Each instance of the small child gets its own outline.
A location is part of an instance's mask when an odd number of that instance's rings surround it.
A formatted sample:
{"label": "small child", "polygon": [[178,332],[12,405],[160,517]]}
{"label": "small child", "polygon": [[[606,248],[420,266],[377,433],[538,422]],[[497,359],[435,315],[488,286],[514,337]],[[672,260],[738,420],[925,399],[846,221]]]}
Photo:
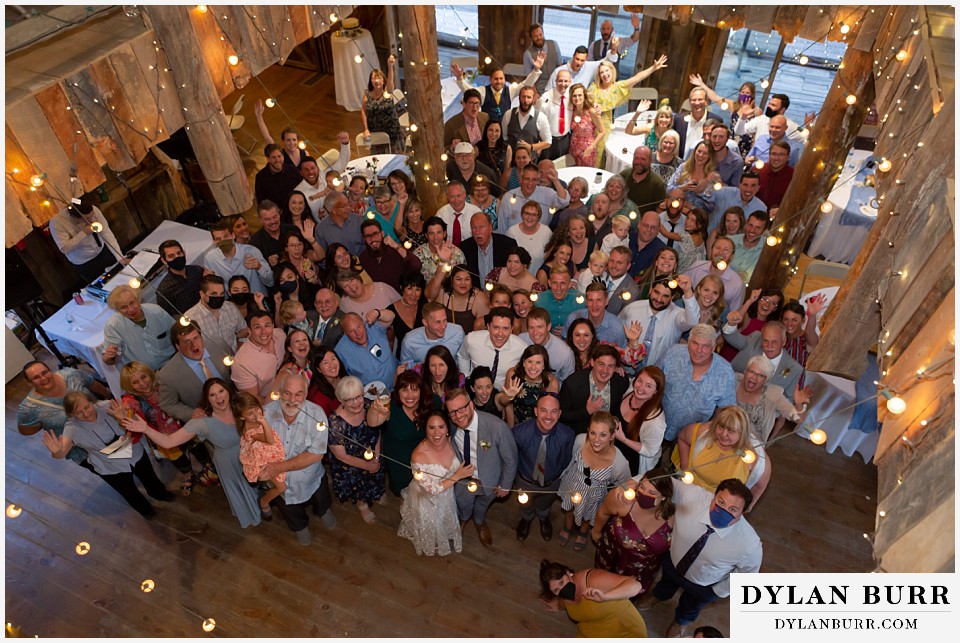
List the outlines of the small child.
{"label": "small child", "polygon": [[630,219],[626,216],[621,214],[613,217],[611,221],[613,231],[604,237],[601,246],[601,250],[609,255],[612,249],[621,246],[629,246]]}
{"label": "small child", "polygon": [[[255,397],[247,393],[240,393],[235,396],[233,410],[240,439],[240,450],[239,457],[245,477],[252,483],[257,484],[261,470],[265,465],[282,461],[287,458],[278,434],[265,420],[262,408]],[[261,488],[267,486],[259,501],[262,514],[266,520],[271,516],[270,502],[284,493],[286,489],[285,473],[280,473],[269,482],[260,482]]]}
{"label": "small child", "polygon": [[327,187],[343,194],[345,188],[343,181],[339,173],[334,170],[328,170],[325,175],[325,180]]}
{"label": "small child", "polygon": [[580,293],[584,293],[588,285],[595,281],[606,284],[607,274],[606,269],[609,255],[601,249],[595,249],[589,256],[588,270],[583,270],[577,278],[577,287]]}
{"label": "small child", "polygon": [[311,325],[307,317],[306,312],[301,302],[290,300],[286,300],[280,306],[279,313],[279,317],[285,331],[288,333],[295,329],[302,330],[311,336]]}

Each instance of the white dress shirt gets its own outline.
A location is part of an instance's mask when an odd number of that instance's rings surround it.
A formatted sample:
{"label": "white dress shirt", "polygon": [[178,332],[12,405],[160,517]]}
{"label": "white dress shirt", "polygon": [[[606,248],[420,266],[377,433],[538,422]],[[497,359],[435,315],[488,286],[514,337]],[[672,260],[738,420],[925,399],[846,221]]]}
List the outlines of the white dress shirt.
{"label": "white dress shirt", "polygon": [[[559,66],[553,71],[547,85],[547,89],[553,89],[556,85],[556,76],[559,70],[565,69],[571,73],[571,86],[578,83],[582,84],[587,88],[594,80],[598,69],[602,61],[585,61],[578,73],[574,73],[570,68],[569,63]],[[608,52],[606,59],[615,65],[619,61],[619,56],[611,48]]]}
{"label": "white dress shirt", "polygon": [[703,140],[703,127],[708,117],[709,113],[706,109],[702,118],[698,121],[693,119],[692,114],[688,114],[689,119],[687,122],[687,130],[685,138],[685,147],[681,155],[683,159],[688,159],[690,153],[699,142]]}
{"label": "white dress shirt", "polygon": [[[351,149],[349,143],[341,145],[338,160],[328,167],[324,159],[320,158],[316,159],[319,170],[317,186],[311,186],[305,179],[300,182],[295,189],[303,193],[306,197],[307,204],[315,221],[319,222],[320,217],[319,213],[324,201],[324,197],[310,198],[327,190],[325,174],[332,170],[342,174],[350,159]],[[287,204],[277,204],[284,208]]]}
{"label": "white dress shirt", "polygon": [[[95,259],[102,251],[103,247],[107,247],[113,255],[120,259],[120,245],[111,230],[107,221],[99,208],[93,206],[91,213],[81,218],[70,215],[67,209],[63,209],[50,220],[49,227],[51,236],[56,244],[71,263],[75,265],[81,265]],[[99,222],[103,227],[102,231],[96,234],[88,234],[83,231],[94,222]],[[100,236],[101,243],[97,243],[97,236]]]}
{"label": "white dress shirt", "polygon": [[553,88],[545,93],[541,98],[539,102],[540,111],[546,116],[550,129],[552,137],[556,138],[562,135],[569,133],[572,120],[572,108],[569,97],[569,90],[564,97],[564,110],[565,124],[563,134],[559,132],[560,100],[560,95],[557,89]]}
{"label": "white dress shirt", "polygon": [[461,227],[461,242],[471,236],[471,219],[473,215],[481,211],[478,207],[470,203],[466,203],[463,209],[458,216],[451,205],[447,204],[438,209],[435,215],[443,220],[446,226],[448,240],[453,241],[454,220],[459,219]]}
{"label": "white dress shirt", "polygon": [[[566,207],[570,203],[569,192],[565,198],[560,197],[554,189],[538,185],[529,197],[523,195],[521,186],[509,191],[501,199],[498,208],[498,232],[505,235],[510,228],[520,222],[522,209],[527,201],[534,201],[540,204],[541,210],[541,223],[548,226],[554,215],[548,210],[552,207],[559,209]],[[511,196],[516,196],[516,202],[511,204]],[[530,267],[535,270],[535,266]]]}
{"label": "white dress shirt", "polygon": [[[488,330],[478,330],[467,334],[461,347],[457,354],[458,365],[461,373],[470,374],[476,366],[486,366],[492,368],[496,349],[491,341]],[[527,346],[518,336],[511,334],[506,342],[499,350],[499,360],[494,382],[494,387],[502,390],[507,370],[518,363],[523,352]]]}
{"label": "white dress shirt", "polygon": [[[457,430],[454,436],[455,443],[459,452],[463,454],[464,438],[464,431],[470,431],[470,463],[477,467],[478,459],[478,447],[480,440],[478,433],[479,423],[478,412],[474,410],[472,419],[467,427]],[[474,477],[479,478],[479,468]]]}
{"label": "white dress shirt", "polygon": [[[501,101],[504,99],[503,92],[506,91],[509,98],[510,105],[500,107],[504,111],[510,108],[523,86],[534,87],[542,72],[537,69],[533,69],[519,84],[513,83],[506,83],[501,91]],[[482,105],[488,91],[493,92],[492,88],[488,86],[475,86],[466,81],[462,75],[459,80],[456,81],[461,90],[476,89],[480,94]]]}
{"label": "white dress shirt", "polygon": [[698,303],[695,297],[683,299],[685,308],[681,308],[672,302],[665,309],[655,313],[651,310],[648,299],[635,301],[625,306],[618,315],[625,324],[637,321],[642,324],[641,337],[642,341],[649,326],[651,317],[656,314],[657,320],[652,341],[646,361],[647,364],[657,364],[665,352],[672,346],[678,343],[682,333],[690,329],[699,322],[700,311]]}
{"label": "white dress shirt", "polygon": [[[743,118],[739,118],[734,128],[734,135],[739,136],[749,134],[754,136],[767,134],[769,131],[769,124],[770,118],[764,114],[762,114],[751,119],[747,120]],[[799,129],[800,126],[789,118],[787,118],[786,138],[800,142],[805,142],[802,134]]]}

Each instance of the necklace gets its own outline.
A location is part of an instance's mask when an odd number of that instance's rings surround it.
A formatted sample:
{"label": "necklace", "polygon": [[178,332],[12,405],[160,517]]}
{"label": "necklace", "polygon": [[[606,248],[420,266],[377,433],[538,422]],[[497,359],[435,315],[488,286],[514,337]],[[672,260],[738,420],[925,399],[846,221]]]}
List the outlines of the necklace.
{"label": "necklace", "polygon": [[633,401],[636,397],[632,392],[631,395],[628,401],[628,405],[630,409],[634,411],[638,411],[642,408],[643,404],[641,402],[641,405],[636,407],[633,406]]}

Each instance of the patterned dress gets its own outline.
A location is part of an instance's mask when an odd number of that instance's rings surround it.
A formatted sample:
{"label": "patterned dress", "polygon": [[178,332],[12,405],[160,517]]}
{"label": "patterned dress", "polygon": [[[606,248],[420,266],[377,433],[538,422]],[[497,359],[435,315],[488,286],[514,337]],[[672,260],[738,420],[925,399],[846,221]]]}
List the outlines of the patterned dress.
{"label": "patterned dress", "polygon": [[[160,409],[156,390],[150,398],[139,398],[129,394],[124,394],[121,398],[122,406],[140,417],[152,427],[162,434],[170,435],[182,428],[182,424],[177,420],[171,417]],[[184,451],[177,447],[167,449],[158,446],[148,439],[149,443],[153,450],[155,457],[176,461],[184,455]]]}
{"label": "patterned dress", "polygon": [[569,148],[569,152],[574,158],[577,166],[584,167],[597,167],[598,153],[601,144],[593,148],[588,154],[584,151],[592,144],[596,136],[596,128],[592,118],[587,114],[583,114],[579,121],[573,120],[570,127],[571,133]]}
{"label": "patterned dress", "polygon": [[[247,430],[241,438],[239,457],[245,477],[250,483],[257,483],[260,471],[266,464],[283,461],[286,457],[284,449],[279,437],[274,429],[270,428],[273,434],[273,444],[268,444],[254,437],[261,432],[261,427],[256,426]],[[277,477],[281,482],[285,482],[286,477],[285,473],[280,473]]]}
{"label": "patterned dress", "polygon": [[[381,96],[373,97],[368,93],[365,108],[369,132],[386,132],[390,138],[392,148],[396,150],[402,150],[404,142],[395,103],[392,96],[386,97]],[[385,149],[381,146],[374,146],[370,149],[372,154],[389,153],[390,149]]]}
{"label": "patterned dress", "polygon": [[669,551],[672,535],[672,529],[666,521],[648,537],[644,537],[629,513],[623,516],[611,516],[604,527],[596,549],[594,567],[618,574],[631,577],[640,581],[643,587],[641,595],[650,589],[660,567],[660,556]]}
{"label": "patterned dress", "polygon": [[[342,463],[331,450],[330,459],[333,492],[341,502],[350,501],[356,504],[359,500],[369,504],[375,502],[383,495],[385,488],[385,469],[382,467],[374,473]],[[367,449],[374,450],[380,437],[380,429],[366,426],[366,413],[371,403],[368,399],[364,404],[364,418],[358,426],[352,425],[339,415],[335,414],[330,419],[330,446],[338,445],[344,447],[347,455],[362,459]]]}
{"label": "patterned dress", "polygon": [[534,382],[527,380],[524,383],[523,391],[513,400],[513,411],[516,425],[534,418],[534,410],[536,407],[537,401],[547,387],[542,382]]}
{"label": "patterned dress", "polygon": [[685,231],[679,232],[680,240],[674,243],[674,247],[677,251],[679,257],[677,273],[684,273],[691,266],[695,263],[706,259],[705,242],[698,246],[695,245],[689,233]]}
{"label": "patterned dress", "polygon": [[[575,440],[573,448],[573,458],[563,474],[557,494],[562,498],[562,510],[567,511],[573,510],[576,525],[581,525],[585,521],[593,524],[596,513],[606,496],[610,486],[622,484],[629,476],[630,472],[628,463],[619,451],[615,449],[615,460],[611,466],[600,469],[590,469],[590,484],[587,484],[586,469],[583,459],[583,450],[587,434],[579,434]],[[570,498],[575,491],[581,494],[581,501],[575,505]]]}
{"label": "patterned dress", "polygon": [[606,129],[606,133],[597,147],[597,162],[596,167],[603,167],[603,155],[606,141],[613,127],[613,110],[627,102],[629,98],[629,88],[624,81],[617,81],[606,89],[601,89],[596,83],[592,83],[588,89],[594,104],[601,106],[601,120]]}

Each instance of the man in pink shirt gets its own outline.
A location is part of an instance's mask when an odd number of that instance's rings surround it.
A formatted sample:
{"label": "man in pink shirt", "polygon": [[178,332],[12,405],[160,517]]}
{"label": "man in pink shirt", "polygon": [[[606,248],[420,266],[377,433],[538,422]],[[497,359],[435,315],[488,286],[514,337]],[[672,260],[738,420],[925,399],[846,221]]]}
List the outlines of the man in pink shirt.
{"label": "man in pink shirt", "polygon": [[256,311],[248,317],[249,335],[246,342],[242,345],[235,355],[231,377],[238,390],[252,394],[263,404],[268,403],[276,375],[282,363],[284,352],[285,333],[280,329],[275,328],[271,314],[264,311]]}

